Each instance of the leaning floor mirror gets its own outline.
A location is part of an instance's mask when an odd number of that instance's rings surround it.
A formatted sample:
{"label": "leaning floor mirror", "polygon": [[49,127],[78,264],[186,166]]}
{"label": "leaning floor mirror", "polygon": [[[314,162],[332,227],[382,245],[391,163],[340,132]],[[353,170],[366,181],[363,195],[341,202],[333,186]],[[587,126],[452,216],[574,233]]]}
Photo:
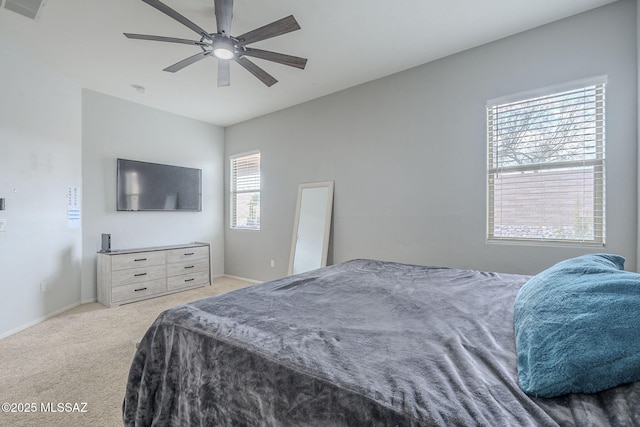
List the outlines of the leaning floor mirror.
{"label": "leaning floor mirror", "polygon": [[297,202],[292,241],[292,245],[288,275],[301,273],[326,266],[327,260],[332,212],[334,181],[307,183],[299,185]]}

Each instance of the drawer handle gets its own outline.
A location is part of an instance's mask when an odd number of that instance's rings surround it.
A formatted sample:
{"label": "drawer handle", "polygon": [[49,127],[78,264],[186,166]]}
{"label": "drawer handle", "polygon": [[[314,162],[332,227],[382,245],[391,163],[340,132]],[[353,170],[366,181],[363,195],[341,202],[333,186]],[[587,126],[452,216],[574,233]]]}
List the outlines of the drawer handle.
{"label": "drawer handle", "polygon": [[135,292],[147,290],[147,287],[143,287],[143,288],[134,289]]}
{"label": "drawer handle", "polygon": [[186,253],[183,255],[187,256],[190,256],[196,254],[192,252],[190,253]]}
{"label": "drawer handle", "polygon": [[184,269],[190,269],[196,267],[193,265],[189,266],[185,266]]}
{"label": "drawer handle", "polygon": [[147,275],[146,271],[145,273],[142,273],[134,274],[135,277],[143,276]]}
{"label": "drawer handle", "polygon": [[196,280],[193,278],[189,278],[191,279],[185,279],[184,282],[188,282]]}
{"label": "drawer handle", "polygon": [[135,262],[145,261],[148,259],[146,258],[142,258],[138,259],[134,259]]}

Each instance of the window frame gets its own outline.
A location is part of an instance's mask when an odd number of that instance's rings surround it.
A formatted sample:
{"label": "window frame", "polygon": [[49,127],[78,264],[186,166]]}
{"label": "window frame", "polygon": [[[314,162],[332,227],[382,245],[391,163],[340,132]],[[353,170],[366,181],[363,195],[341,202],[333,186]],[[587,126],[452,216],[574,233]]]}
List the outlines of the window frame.
{"label": "window frame", "polygon": [[[606,240],[606,158],[605,154],[606,136],[606,113],[605,100],[607,76],[599,76],[593,78],[578,80],[493,99],[487,102],[486,108],[487,130],[487,173],[486,188],[487,204],[486,237],[488,243],[514,243],[556,245],[605,246]],[[495,180],[497,175],[506,171],[525,173],[525,171],[554,171],[558,173],[567,167],[586,168],[592,168],[593,190],[593,202],[591,206],[593,210],[593,239],[577,238],[529,237],[522,233],[518,236],[496,235],[495,200],[496,195]],[[498,157],[499,138],[496,138],[492,114],[497,108],[509,105],[557,97],[567,92],[585,90],[593,87],[596,96],[594,102],[596,115],[593,120],[595,132],[594,141],[594,159],[590,160],[556,161],[550,160],[530,165],[513,166],[505,168],[492,164]],[[552,156],[559,156],[558,150],[554,150]],[[552,123],[551,118],[544,123]]]}
{"label": "window frame", "polygon": [[[230,230],[239,230],[260,231],[261,227],[261,191],[262,187],[261,160],[261,154],[260,150],[254,150],[229,156],[229,212],[230,216],[229,223]],[[237,194],[247,194],[249,193],[258,193],[258,209],[257,224],[252,226],[242,225],[237,225]],[[258,173],[257,186],[241,190],[236,190],[237,182],[236,178],[238,161],[256,156],[258,157]]]}

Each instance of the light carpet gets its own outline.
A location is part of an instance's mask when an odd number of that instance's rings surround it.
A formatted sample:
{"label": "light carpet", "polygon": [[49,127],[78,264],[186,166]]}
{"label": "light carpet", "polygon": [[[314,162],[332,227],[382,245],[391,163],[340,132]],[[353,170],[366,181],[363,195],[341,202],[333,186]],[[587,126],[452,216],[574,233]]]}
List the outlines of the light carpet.
{"label": "light carpet", "polygon": [[0,426],[102,426],[109,427],[122,425],[121,410],[129,368],[137,343],[150,325],[161,312],[173,306],[251,285],[251,283],[228,277],[215,278],[213,285],[112,308],[107,308],[98,303],[83,304],[36,325],[0,340],[0,401],[2,408],[0,415]]}

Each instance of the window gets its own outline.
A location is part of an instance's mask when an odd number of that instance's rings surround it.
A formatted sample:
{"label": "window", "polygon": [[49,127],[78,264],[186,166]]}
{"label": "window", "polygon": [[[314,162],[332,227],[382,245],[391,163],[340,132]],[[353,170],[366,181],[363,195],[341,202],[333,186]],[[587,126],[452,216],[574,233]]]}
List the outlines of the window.
{"label": "window", "polygon": [[256,152],[246,153],[230,157],[230,192],[231,218],[230,225],[232,229],[243,229],[260,230],[260,191],[261,187],[260,164],[260,152]]}
{"label": "window", "polygon": [[561,242],[604,245],[605,239],[605,78],[572,83],[540,93],[493,101],[487,103],[488,155],[488,241]]}

